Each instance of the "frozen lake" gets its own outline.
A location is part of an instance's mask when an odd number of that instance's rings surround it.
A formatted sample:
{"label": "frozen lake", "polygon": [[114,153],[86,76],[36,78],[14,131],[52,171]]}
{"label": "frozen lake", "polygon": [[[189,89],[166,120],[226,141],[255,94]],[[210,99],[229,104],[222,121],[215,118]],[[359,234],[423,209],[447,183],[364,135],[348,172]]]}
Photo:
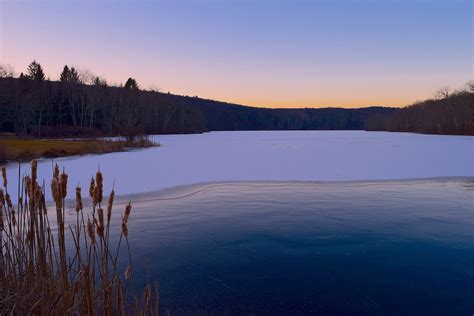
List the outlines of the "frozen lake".
{"label": "frozen lake", "polygon": [[[177,186],[207,182],[226,181],[323,181],[401,179],[465,176],[470,177],[474,176],[474,136],[451,136],[359,131],[233,131],[231,132],[214,132],[202,134],[152,136],[163,146],[155,148],[127,152],[56,159],[57,163],[69,173],[70,191],[77,183],[87,189],[91,177],[99,166],[105,176],[107,193],[115,179],[116,194],[125,194],[149,192]],[[40,161],[39,179],[45,179],[47,189],[51,180],[52,161],[49,159]],[[10,191],[14,197],[18,167],[14,164],[8,167]]]}

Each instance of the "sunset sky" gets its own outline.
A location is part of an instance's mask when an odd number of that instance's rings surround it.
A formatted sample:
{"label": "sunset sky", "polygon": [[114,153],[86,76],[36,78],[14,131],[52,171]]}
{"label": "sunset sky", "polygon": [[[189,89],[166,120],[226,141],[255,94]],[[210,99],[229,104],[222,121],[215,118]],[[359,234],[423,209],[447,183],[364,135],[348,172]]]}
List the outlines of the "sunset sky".
{"label": "sunset sky", "polygon": [[473,2],[456,0],[435,1],[423,0],[281,1],[208,0],[142,1],[0,1],[0,63],[12,65],[19,74],[34,59],[41,63],[51,80],[56,80],[64,64],[86,69],[115,83],[124,82],[130,76],[136,78],[142,88],[157,88],[161,91],[257,106],[276,107],[317,107],[330,106],[353,107],[376,105],[400,106],[432,96],[435,90],[444,86],[458,88],[473,77]]}

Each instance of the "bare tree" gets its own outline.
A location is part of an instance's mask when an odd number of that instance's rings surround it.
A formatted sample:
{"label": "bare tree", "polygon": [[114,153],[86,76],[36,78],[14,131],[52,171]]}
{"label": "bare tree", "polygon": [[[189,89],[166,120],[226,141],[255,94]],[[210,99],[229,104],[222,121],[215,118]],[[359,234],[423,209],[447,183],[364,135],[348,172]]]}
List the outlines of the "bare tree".
{"label": "bare tree", "polygon": [[435,99],[441,100],[449,97],[451,93],[451,89],[447,86],[446,86],[439,89],[435,92]]}
{"label": "bare tree", "polygon": [[15,77],[15,72],[13,66],[12,66],[8,64],[0,64],[0,78],[11,78]]}
{"label": "bare tree", "polygon": [[474,80],[470,80],[466,83],[467,91],[473,93],[474,93]]}

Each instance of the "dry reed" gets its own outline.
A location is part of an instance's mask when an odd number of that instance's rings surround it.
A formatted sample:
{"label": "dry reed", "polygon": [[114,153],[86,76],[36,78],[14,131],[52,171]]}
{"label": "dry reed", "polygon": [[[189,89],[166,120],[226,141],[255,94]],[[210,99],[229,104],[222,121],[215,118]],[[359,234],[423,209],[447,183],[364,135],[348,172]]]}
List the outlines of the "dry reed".
{"label": "dry reed", "polygon": [[[110,241],[111,219],[113,212],[114,190],[109,196],[106,215],[100,205],[103,198],[103,177],[99,170],[91,182],[89,192],[92,202],[92,209],[85,214],[80,186],[75,189],[75,208],[76,224],[66,225],[65,220],[68,175],[55,166],[51,183],[53,206],[56,210],[56,225],[50,224],[45,199],[44,186],[40,186],[37,179],[37,161],[31,161],[31,176],[23,177],[18,192],[18,203],[14,206],[9,195],[6,168],[2,167],[3,188],[0,188],[0,314],[105,315],[139,315],[158,314],[158,299],[157,286],[146,286],[140,299],[135,296],[131,285],[132,271],[130,248],[128,240],[128,221],[131,213],[132,205],[128,203],[122,216],[119,242],[113,247]],[[128,262],[118,262],[122,241],[125,239]],[[69,237],[73,242],[74,247],[66,247],[66,241]],[[123,265],[127,268],[122,272],[118,271]]]}

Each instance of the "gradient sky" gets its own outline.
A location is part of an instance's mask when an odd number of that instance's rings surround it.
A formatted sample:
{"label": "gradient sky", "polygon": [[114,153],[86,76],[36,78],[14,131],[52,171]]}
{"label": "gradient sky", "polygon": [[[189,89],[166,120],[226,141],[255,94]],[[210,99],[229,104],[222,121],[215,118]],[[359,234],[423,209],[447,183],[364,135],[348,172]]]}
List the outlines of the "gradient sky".
{"label": "gradient sky", "polygon": [[161,91],[202,97],[256,106],[281,107],[313,107],[332,106],[353,107],[375,105],[400,106],[432,96],[435,90],[443,86],[458,88],[473,77],[473,1],[449,0],[392,0],[274,1],[226,0],[124,1],[18,1],[0,0],[0,63],[13,65],[18,74],[34,59],[41,63],[50,79],[56,80],[64,64],[74,65],[104,77],[110,82],[122,83],[130,76],[135,77],[142,88],[157,88]]}

